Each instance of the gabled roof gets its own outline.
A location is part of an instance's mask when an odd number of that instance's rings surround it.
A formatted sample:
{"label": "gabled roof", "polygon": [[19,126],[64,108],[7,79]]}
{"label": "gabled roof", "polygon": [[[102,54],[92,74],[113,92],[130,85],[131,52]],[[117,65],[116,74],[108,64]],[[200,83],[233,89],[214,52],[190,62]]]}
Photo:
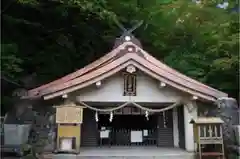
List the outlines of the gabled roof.
{"label": "gabled roof", "polygon": [[199,97],[207,100],[214,101],[218,98],[227,96],[227,94],[203,84],[182,74],[166,65],[152,56],[141,48],[139,45],[137,45],[131,41],[125,41],[119,45],[109,53],[104,56],[98,60],[75,72],[63,77],[59,79],[29,91],[29,98],[42,97],[48,99],[63,95],[77,90],[88,86],[96,82],[104,79],[120,71],[129,65],[133,65],[142,71],[156,79],[165,83],[177,89],[190,94],[195,95]]}

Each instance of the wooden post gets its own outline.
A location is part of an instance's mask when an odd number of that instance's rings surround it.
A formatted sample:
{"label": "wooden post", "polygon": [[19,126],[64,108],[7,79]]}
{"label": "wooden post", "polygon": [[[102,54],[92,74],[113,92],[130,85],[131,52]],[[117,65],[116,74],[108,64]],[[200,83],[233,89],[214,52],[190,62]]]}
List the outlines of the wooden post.
{"label": "wooden post", "polygon": [[[196,118],[197,116],[197,112],[196,105],[194,105],[194,104],[190,102],[190,103],[184,105],[184,121],[185,137],[185,146],[186,150],[190,152],[194,152],[195,151],[194,148],[194,140],[193,125],[188,122],[190,122],[192,118]],[[188,107],[192,107],[191,110],[189,110],[190,108]]]}

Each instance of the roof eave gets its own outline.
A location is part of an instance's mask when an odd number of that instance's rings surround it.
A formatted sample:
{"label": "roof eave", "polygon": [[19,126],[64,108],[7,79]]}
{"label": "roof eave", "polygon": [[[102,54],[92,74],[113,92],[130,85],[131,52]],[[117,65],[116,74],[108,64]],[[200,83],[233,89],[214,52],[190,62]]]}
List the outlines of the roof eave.
{"label": "roof eave", "polygon": [[53,81],[46,84],[40,86],[36,88],[29,90],[29,94],[33,95],[31,96],[36,96],[40,91],[48,88],[58,84],[66,82],[78,77],[91,70],[93,70],[106,62],[111,59],[115,57],[120,50],[124,49],[126,45],[133,44],[130,42],[126,42],[124,43],[113,50],[99,59],[80,69],[59,79]]}
{"label": "roof eave", "polygon": [[[125,65],[120,68],[119,68],[112,72],[108,72],[102,75],[90,80],[90,78],[88,81],[80,83],[79,84],[68,89],[68,88],[61,90],[59,90],[55,92],[49,92],[45,94],[43,94],[45,100],[53,98],[59,96],[75,91],[86,87],[90,85],[95,83],[97,81],[102,80],[112,75],[122,69],[129,64],[132,64],[142,71],[159,80],[164,80],[160,76],[153,73],[149,71],[145,68],[141,67],[139,64],[132,62],[128,63],[125,64]],[[202,93],[195,91],[192,90],[192,91],[187,88],[184,89],[184,87],[179,85],[179,87],[176,83],[173,87],[174,87],[181,90],[193,95],[195,95],[201,98],[206,100],[215,102],[217,99],[217,97],[210,95]],[[168,83],[170,84],[168,85],[173,85],[173,83],[169,83],[169,80],[164,82]]]}
{"label": "roof eave", "polygon": [[[155,69],[149,71],[155,72],[156,69],[159,71],[162,72],[167,75],[170,75],[177,78],[181,81],[185,81],[186,84],[188,80],[192,84],[197,88],[202,89],[202,91],[197,89],[193,89],[197,92],[201,92],[199,93],[204,95],[208,100],[215,101],[219,98],[229,96],[225,93],[217,90],[201,83],[184,75],[164,64],[153,57],[145,51],[140,48],[136,45],[130,42],[125,42],[116,49],[115,49],[100,59],[77,71],[62,78],[58,80],[53,81],[48,84],[41,86],[35,89],[30,90],[30,96],[34,97],[35,96],[44,96],[44,99],[46,99],[56,93],[56,92],[63,91],[69,87],[70,87],[74,87],[75,86],[71,84],[75,82],[76,80],[75,85],[78,85],[83,83],[87,81],[82,80],[82,82],[78,83],[79,79],[82,79],[82,76],[87,76],[85,75],[91,74],[91,69],[94,73],[95,70],[101,69],[104,67],[105,69],[113,63],[117,61],[119,62],[117,66],[115,67],[120,67],[121,63],[119,59],[122,59],[127,58],[128,59],[122,60],[122,63],[126,62],[127,60],[134,59],[138,61],[138,63],[146,63],[151,66]],[[126,46],[130,45],[135,47],[135,53],[134,53],[130,53],[134,55],[129,55],[125,54],[124,56],[118,56],[121,52],[121,50],[127,50]],[[53,89],[59,85],[66,85],[67,83],[67,87],[63,87],[61,90]],[[140,56],[136,54],[138,51],[142,52],[144,57],[139,58],[141,57]],[[158,73],[157,73],[160,77],[162,75]],[[97,75],[101,77],[101,74]],[[87,80],[91,80],[88,77]],[[68,87],[68,83],[70,83],[70,84]],[[107,73],[105,72],[103,71],[103,73]],[[164,77],[167,78],[168,80],[168,77]],[[111,68],[114,69],[116,68]],[[94,78],[96,77],[91,77]]]}

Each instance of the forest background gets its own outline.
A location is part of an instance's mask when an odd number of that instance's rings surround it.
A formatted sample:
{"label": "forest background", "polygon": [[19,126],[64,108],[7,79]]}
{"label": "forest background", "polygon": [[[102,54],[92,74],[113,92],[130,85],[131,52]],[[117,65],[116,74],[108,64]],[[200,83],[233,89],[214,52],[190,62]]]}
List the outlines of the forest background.
{"label": "forest background", "polygon": [[[232,97],[239,99],[239,0],[228,0],[228,7],[220,7],[224,0],[204,0],[200,1],[182,0],[66,0],[2,0],[1,11],[2,20],[1,35],[1,79],[5,79],[18,87],[22,87],[22,85],[28,89],[43,84],[77,70],[104,55],[112,49],[115,39],[122,34],[121,29],[115,24],[117,20],[127,28],[130,28],[141,20],[145,21],[142,25],[134,31],[134,35],[141,41],[143,48],[154,56],[168,65],[185,74],[204,83],[227,93]],[[10,87],[2,85],[1,104],[4,112],[11,108],[12,102],[12,96]]]}

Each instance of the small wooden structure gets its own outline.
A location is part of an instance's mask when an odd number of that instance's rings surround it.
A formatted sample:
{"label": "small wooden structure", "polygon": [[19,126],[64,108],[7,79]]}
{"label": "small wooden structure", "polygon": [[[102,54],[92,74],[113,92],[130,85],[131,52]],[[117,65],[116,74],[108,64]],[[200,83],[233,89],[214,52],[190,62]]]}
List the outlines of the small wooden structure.
{"label": "small wooden structure", "polygon": [[215,117],[200,117],[196,119],[192,119],[191,122],[193,125],[195,147],[195,149],[199,157],[199,159],[202,159],[203,157],[212,158],[216,157],[217,158],[224,158],[224,146],[223,142],[222,125],[223,121],[219,118]]}
{"label": "small wooden structure", "polygon": [[71,103],[69,104],[65,104],[61,106],[56,107],[56,113],[57,133],[57,144],[55,153],[56,152],[66,152],[79,153],[81,134],[81,126],[83,118],[83,107],[76,106],[75,104]]}

